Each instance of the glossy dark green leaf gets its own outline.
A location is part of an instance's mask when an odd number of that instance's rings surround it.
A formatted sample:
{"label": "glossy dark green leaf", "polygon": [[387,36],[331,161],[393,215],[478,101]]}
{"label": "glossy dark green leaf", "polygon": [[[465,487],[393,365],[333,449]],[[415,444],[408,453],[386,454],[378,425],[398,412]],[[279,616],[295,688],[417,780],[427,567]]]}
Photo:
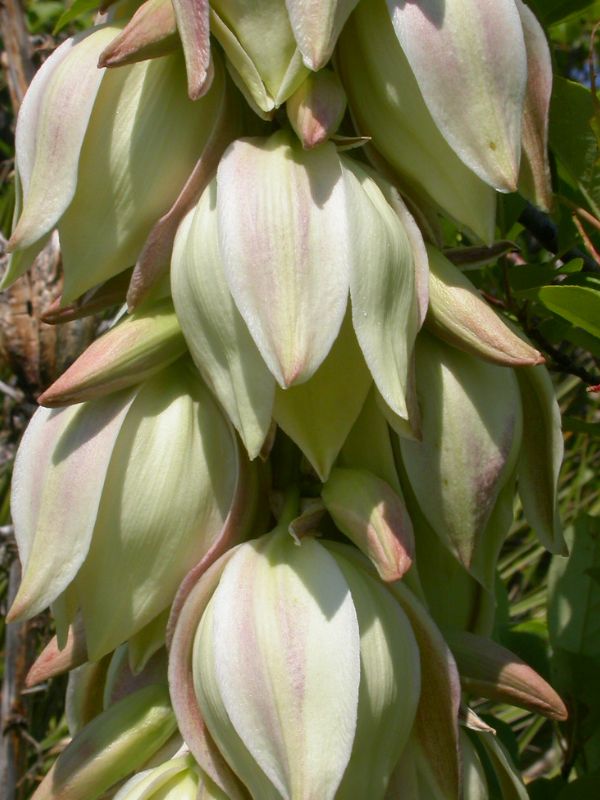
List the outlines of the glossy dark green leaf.
{"label": "glossy dark green leaf", "polygon": [[530,800],[558,800],[559,794],[566,785],[561,776],[553,779],[537,779],[527,786]]}
{"label": "glossy dark green leaf", "polygon": [[562,790],[558,795],[557,800],[592,800],[600,795],[600,770],[580,778],[571,783]]}
{"label": "glossy dark green leaf", "polygon": [[600,291],[584,286],[562,285],[542,286],[537,292],[537,298],[546,308],[562,317],[571,323],[585,330],[594,336],[600,338]]}
{"label": "glossy dark green leaf", "polygon": [[592,0],[530,0],[529,4],[544,24],[548,25],[556,23],[566,19],[579,12],[583,12],[598,4]]}
{"label": "glossy dark green leaf", "polygon": [[67,25],[77,19],[81,16],[97,8],[100,4],[100,0],[74,0],[73,4],[62,13],[55,26],[53,33],[55,35]]}
{"label": "glossy dark green leaf", "polygon": [[595,114],[591,91],[580,84],[555,76],[551,105],[549,135],[550,147],[573,183],[580,191],[593,213],[600,217],[600,148],[596,134],[591,124]]}
{"label": "glossy dark green leaf", "polygon": [[596,438],[600,436],[600,427],[597,423],[585,421],[575,417],[565,416],[563,419],[563,429],[565,432],[569,432],[585,434]]}
{"label": "glossy dark green leaf", "polygon": [[600,567],[593,567],[586,570],[586,574],[588,574],[592,579],[598,583],[600,583]]}

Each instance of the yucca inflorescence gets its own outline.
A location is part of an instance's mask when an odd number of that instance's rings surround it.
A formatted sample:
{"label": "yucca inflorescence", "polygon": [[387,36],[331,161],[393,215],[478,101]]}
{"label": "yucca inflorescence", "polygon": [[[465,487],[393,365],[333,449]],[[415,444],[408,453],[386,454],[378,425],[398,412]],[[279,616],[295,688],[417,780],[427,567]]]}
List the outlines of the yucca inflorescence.
{"label": "yucca inflorescence", "polygon": [[540,675],[492,640],[496,560],[512,521],[515,492],[543,544],[554,553],[564,549],[556,508],[562,441],[555,395],[540,353],[488,305],[453,259],[457,230],[483,258],[494,256],[496,194],[519,191],[543,208],[551,201],[545,136],[552,74],[543,30],[522,0],[213,0],[118,0],[93,28],[63,43],[41,68],[23,103],[16,132],[19,205],[5,286],[26,271],[54,229],[58,229],[64,264],[63,306],[85,314],[87,300],[128,303],[130,313],[90,347],[41,398],[14,465],[13,514],[24,578],[9,619],[27,619],[50,605],[58,633],[33,670],[38,677],[69,668],[72,740],[34,795],[37,800],[201,798],[315,800],[484,799],[490,779],[527,797],[505,749],[468,707],[470,696],[499,698],[560,720],[566,712],[560,699]]}

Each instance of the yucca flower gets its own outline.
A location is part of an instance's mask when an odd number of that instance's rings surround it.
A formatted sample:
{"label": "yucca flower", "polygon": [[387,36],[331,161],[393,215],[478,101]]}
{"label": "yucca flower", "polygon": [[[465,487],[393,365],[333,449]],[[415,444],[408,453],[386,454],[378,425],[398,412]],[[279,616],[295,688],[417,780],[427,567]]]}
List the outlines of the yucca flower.
{"label": "yucca flower", "polygon": [[[422,238],[411,216],[389,184],[379,183],[366,168],[338,153],[330,141],[308,151],[283,130],[266,139],[237,140],[223,156],[216,177],[179,229],[172,258],[172,288],[175,307],[194,360],[235,424],[252,457],[261,449],[272,416],[297,441],[292,403],[315,385],[322,396],[335,389],[344,371],[353,372],[354,398],[340,447],[366,396],[370,381],[364,362],[389,408],[406,420],[409,416],[407,396],[413,344],[427,307],[427,258]],[[331,378],[313,384],[327,368],[329,360],[342,357],[337,370],[331,370]],[[333,458],[314,465],[325,478]],[[352,332],[345,324],[351,298]],[[378,310],[383,303],[387,312],[381,317]]]}
{"label": "yucca flower", "polygon": [[21,586],[8,619],[27,619],[52,604],[62,641],[77,611],[81,609],[89,658],[99,658],[142,629],[168,608],[180,581],[191,567],[203,558],[209,563],[244,534],[244,516],[252,511],[252,477],[229,424],[200,380],[185,362],[177,363],[134,389],[114,393],[102,399],[57,410],[38,409],[21,444],[15,466],[12,505],[15,533],[24,570]]}
{"label": "yucca flower", "polygon": [[546,147],[551,66],[543,29],[521,0],[362,0],[146,0],[135,7],[116,4],[99,25],[66,41],[45,63],[25,96],[17,127],[17,209],[6,286],[23,274],[53,231],[58,230],[65,268],[63,296],[44,315],[49,323],[123,304],[112,325],[43,394],[14,462],[12,513],[24,576],[8,620],[27,620],[50,605],[58,630],[30,671],[28,685],[70,671],[66,714],[72,739],[37,790],[33,800],[384,800],[486,800],[498,785],[517,798],[526,792],[509,756],[468,704],[481,697],[563,720],[567,710],[552,688],[522,660],[494,640],[496,566],[518,492],[527,518],[548,550],[564,552],[556,495],[563,443],[556,397],[541,353],[486,301],[458,265],[465,252],[485,260],[508,252],[510,241],[494,245],[497,193],[518,191],[545,208],[552,201]]}
{"label": "yucca flower", "polygon": [[17,124],[17,149],[16,164],[20,197],[17,224],[8,246],[14,253],[3,286],[7,286],[27,269],[53,229],[58,228],[65,274],[62,303],[70,302],[90,288],[143,260],[157,260],[157,241],[166,251],[166,267],[176,223],[184,212],[196,180],[194,171],[199,160],[217,159],[230,140],[227,129],[231,102],[223,66],[217,62],[212,88],[203,99],[193,104],[186,96],[184,63],[180,52],[113,70],[99,69],[96,62],[105,47],[121,30],[113,25],[103,25],[72,38],[61,45],[39,70],[24,100]]}
{"label": "yucca flower", "polygon": [[179,725],[199,765],[232,799],[244,796],[239,780],[254,798],[324,798],[385,797],[388,782],[412,730],[426,748],[436,749],[442,758],[440,782],[457,786],[456,730],[452,721],[458,700],[455,666],[439,632],[407,589],[398,584],[389,590],[351,549],[307,536],[296,544],[281,521],[276,531],[229,552],[195,583],[188,583],[176,608],[170,652],[171,691]]}

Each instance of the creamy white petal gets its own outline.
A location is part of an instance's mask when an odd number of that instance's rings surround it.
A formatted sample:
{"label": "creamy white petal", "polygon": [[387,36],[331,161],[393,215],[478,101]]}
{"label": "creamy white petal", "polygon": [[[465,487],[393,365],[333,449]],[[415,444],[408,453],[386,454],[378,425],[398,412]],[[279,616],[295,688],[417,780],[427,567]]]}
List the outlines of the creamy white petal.
{"label": "creamy white petal", "polygon": [[322,363],[338,333],[347,305],[348,267],[354,245],[345,210],[345,189],[340,163],[334,145],[328,143],[312,151],[305,151],[288,133],[280,131],[268,139],[238,139],[225,153],[217,173],[220,249],[227,281],[236,304],[269,369],[283,388],[308,380]]}
{"label": "creamy white petal", "polygon": [[417,80],[427,106],[444,137],[464,162],[485,181],[500,191],[515,191],[517,184],[520,160],[522,115],[527,73],[526,51],[520,17],[513,0],[415,0],[387,0],[396,33]]}

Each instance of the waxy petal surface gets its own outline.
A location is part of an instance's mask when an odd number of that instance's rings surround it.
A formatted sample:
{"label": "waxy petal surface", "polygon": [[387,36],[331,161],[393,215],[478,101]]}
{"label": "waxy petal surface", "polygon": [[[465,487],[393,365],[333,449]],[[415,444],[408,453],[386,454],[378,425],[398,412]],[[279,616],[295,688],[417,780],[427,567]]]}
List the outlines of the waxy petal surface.
{"label": "waxy petal surface", "polygon": [[267,139],[238,139],[226,152],[219,166],[217,177],[220,249],[227,281],[236,304],[271,373],[283,388],[308,380],[320,366],[338,334],[346,310],[348,287],[348,265],[352,256],[353,238],[345,211],[345,188],[340,163],[334,146],[328,143],[312,151],[305,151],[283,131]]}
{"label": "waxy petal surface", "polygon": [[85,406],[76,406],[58,412],[40,408],[33,417],[21,443],[14,467],[11,508],[23,571],[21,586],[9,614],[11,620],[28,618],[38,613],[55,600],[74,578],[88,553],[107,470],[115,443],[132,400],[131,393],[120,393],[97,404],[93,410]]}
{"label": "waxy petal surface", "polygon": [[417,332],[420,326],[419,311],[415,279],[415,267],[411,243],[401,222],[374,181],[346,157],[343,161],[349,208],[348,214],[355,236],[350,275],[350,291],[354,329],[366,361],[376,384],[386,402],[395,413],[406,419],[409,413],[406,395],[408,390],[410,361]]}
{"label": "waxy petal surface", "polygon": [[[109,466],[96,524],[102,535],[93,538],[88,557],[77,577],[77,587],[82,609],[90,658],[94,661],[139,630],[170,604],[179,584],[190,567],[211,553],[215,559],[225,545],[221,534],[237,488],[240,452],[233,432],[207,390],[186,367],[177,364],[141,385],[124,423]],[[114,585],[129,586],[129,592],[115,592]]]}
{"label": "waxy petal surface", "polygon": [[524,107],[522,141],[523,152],[519,180],[519,190],[529,199],[544,210],[549,210],[552,203],[552,186],[548,153],[548,132],[549,110],[553,79],[551,55],[544,31],[534,14],[521,0],[515,0],[521,18],[527,54],[528,76]]}
{"label": "waxy petal surface", "polygon": [[[233,732],[256,763],[252,774],[246,775],[240,761],[233,762],[252,792],[261,797],[317,797],[327,800],[334,798],[350,757],[355,734],[360,670],[360,632],[348,584],[332,556],[315,539],[305,539],[298,547],[285,531],[241,547],[228,564],[199,629],[194,658],[215,661],[211,684],[219,693]],[[256,794],[254,773],[259,769],[277,791]],[[215,734],[220,748],[227,747],[231,737],[221,725]],[[196,685],[201,705],[206,705],[205,686],[199,676]]]}
{"label": "waxy petal surface", "polygon": [[218,240],[216,201],[217,181],[213,181],[202,197],[195,210],[188,215],[180,227],[174,247],[171,276],[173,298],[186,340],[199,372],[213,391],[239,433],[250,457],[255,458],[259,453],[270,428],[275,385],[275,381],[265,364],[234,302],[225,278]]}
{"label": "waxy petal surface", "polygon": [[293,32],[305,64],[310,69],[316,71],[322,68],[330,59],[338,37],[345,23],[353,9],[357,4],[358,0],[285,0]]}
{"label": "waxy petal surface", "polygon": [[460,776],[460,764],[458,748],[458,714],[460,699],[459,677],[455,661],[442,635],[428,613],[402,581],[390,585],[390,589],[401,605],[411,624],[419,649],[421,668],[421,693],[413,733],[419,749],[423,753],[422,764],[440,797],[451,799],[459,796]]}
{"label": "waxy petal surface", "polygon": [[515,191],[517,184],[520,160],[522,115],[527,75],[527,59],[520,16],[513,0],[415,0],[387,0],[395,31],[415,75],[427,106],[444,137],[466,165],[484,180],[499,191]]}
{"label": "waxy petal surface", "polygon": [[452,149],[436,125],[423,99],[417,81],[397,40],[384,0],[373,0],[359,5],[349,20],[339,40],[337,63],[358,133],[372,137],[373,145],[392,169],[403,190],[418,202],[423,199],[426,206],[432,203],[487,244],[494,239],[496,193],[469,169]]}
{"label": "waxy petal surface", "polygon": [[525,432],[518,465],[518,489],[526,517],[542,544],[551,552],[566,555],[567,549],[558,512],[558,484],[560,469],[564,453],[564,444],[561,426],[561,415],[552,381],[546,367],[538,366],[516,371],[522,399]]}
{"label": "waxy petal surface", "polygon": [[205,570],[193,568],[183,582],[174,602],[169,623],[169,669],[168,673],[170,692],[179,730],[196,761],[217,786],[224,790],[229,800],[244,800],[245,794],[209,734],[197,701],[194,683],[194,673],[193,650],[198,626],[226,565],[241,546],[237,545],[229,549]]}
{"label": "waxy petal surface", "polygon": [[516,378],[510,369],[489,364],[452,348],[422,333],[416,346],[417,384],[422,413],[423,436],[421,443],[400,439],[402,458],[412,487],[424,515],[441,539],[468,569],[472,567],[499,494],[514,471],[522,429],[522,411]]}
{"label": "waxy petal surface", "polygon": [[401,488],[397,473],[388,425],[379,408],[376,396],[376,392],[373,387],[368,395],[361,411],[340,452],[337,465],[344,468],[368,470],[390,486],[401,497]]}
{"label": "waxy petal surface", "polygon": [[63,303],[68,303],[93,286],[134,265],[156,221],[171,208],[213,132],[214,118],[225,90],[224,68],[216,69],[211,91],[197,102],[191,102],[186,95],[184,64],[180,53],[107,71],[96,102],[80,157],[80,179],[73,201],[58,225],[65,268]]}
{"label": "waxy petal surface", "polygon": [[[193,209],[216,172],[221,157],[227,146],[239,135],[241,126],[241,116],[237,97],[231,87],[226,84],[218,108],[215,112],[211,121],[212,128],[199,158],[174,203],[169,209],[153,226],[145,242],[135,266],[127,294],[128,308],[135,308],[157,289],[161,281],[168,277],[173,247],[179,225],[190,210]],[[222,68],[219,61],[216,80],[220,82]]]}
{"label": "waxy petal surface", "polygon": [[358,346],[348,316],[327,358],[308,382],[283,390],[277,386],[273,411],[273,418],[282,429],[300,448],[322,480],[326,480],[330,470],[347,436],[359,413],[372,384],[372,380]]}
{"label": "waxy petal surface", "polygon": [[393,770],[413,728],[421,693],[421,672],[419,648],[409,620],[402,607],[379,581],[341,556],[341,550],[334,553],[338,565],[349,585],[356,610],[361,640],[361,678],[359,691],[357,727],[351,759],[339,789],[335,796],[336,800],[353,800],[358,797],[380,800]]}
{"label": "waxy petal surface", "polygon": [[108,42],[120,31],[114,27],[101,27],[64,43],[48,60],[34,79],[31,90],[24,101],[16,132],[17,164],[23,191],[23,212],[9,243],[11,249],[29,247],[54,227],[71,202],[76,189],[81,149],[105,71],[96,67],[99,55]]}
{"label": "waxy petal surface", "polygon": [[189,99],[196,100],[206,92],[210,86],[213,76],[213,70],[211,60],[209,20],[209,0],[172,0],[177,25],[183,48],[186,66]]}

